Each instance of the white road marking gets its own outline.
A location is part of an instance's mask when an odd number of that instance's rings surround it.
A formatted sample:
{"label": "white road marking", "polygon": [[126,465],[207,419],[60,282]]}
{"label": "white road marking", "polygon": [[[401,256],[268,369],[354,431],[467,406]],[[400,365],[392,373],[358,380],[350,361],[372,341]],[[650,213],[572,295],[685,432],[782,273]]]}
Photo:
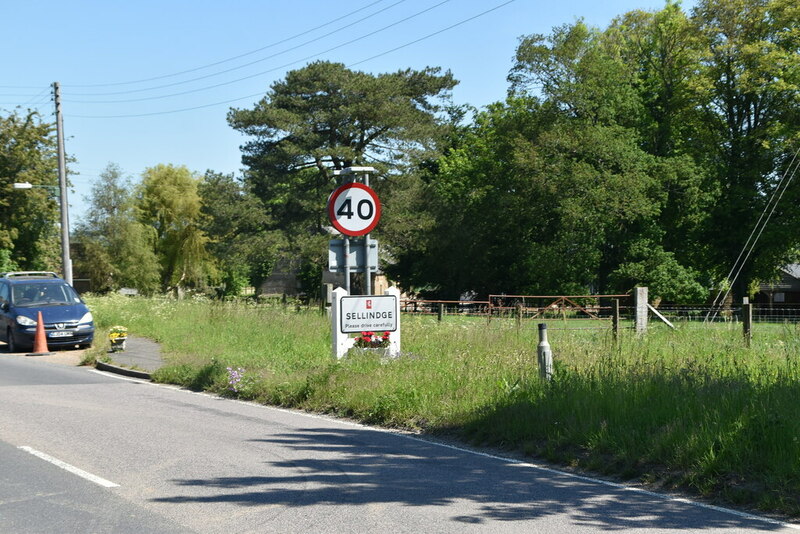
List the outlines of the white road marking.
{"label": "white road marking", "polygon": [[39,451],[27,446],[20,446],[18,448],[27,452],[58,467],[83,478],[94,483],[107,488],[119,487],[119,485],[80,469]]}

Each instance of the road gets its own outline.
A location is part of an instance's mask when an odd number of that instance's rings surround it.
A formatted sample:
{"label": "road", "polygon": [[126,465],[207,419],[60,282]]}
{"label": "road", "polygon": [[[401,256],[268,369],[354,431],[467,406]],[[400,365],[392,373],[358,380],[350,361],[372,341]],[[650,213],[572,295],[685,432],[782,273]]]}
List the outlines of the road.
{"label": "road", "polygon": [[669,498],[519,462],[329,418],[234,401],[8,354],[0,354],[0,532],[19,533],[50,532],[196,532],[201,533],[260,532],[529,532],[565,533],[618,531],[657,533],[683,531],[724,532],[796,532],[795,526]]}

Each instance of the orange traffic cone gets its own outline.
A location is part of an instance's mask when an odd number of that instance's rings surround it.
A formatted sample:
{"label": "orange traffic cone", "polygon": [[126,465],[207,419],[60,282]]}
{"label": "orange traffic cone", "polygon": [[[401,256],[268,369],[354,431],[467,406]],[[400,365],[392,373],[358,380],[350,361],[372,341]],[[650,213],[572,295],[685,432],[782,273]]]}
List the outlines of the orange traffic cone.
{"label": "orange traffic cone", "polygon": [[45,331],[44,323],[41,311],[38,312],[38,313],[36,330],[34,340],[33,352],[26,355],[35,356],[51,354],[47,345]]}

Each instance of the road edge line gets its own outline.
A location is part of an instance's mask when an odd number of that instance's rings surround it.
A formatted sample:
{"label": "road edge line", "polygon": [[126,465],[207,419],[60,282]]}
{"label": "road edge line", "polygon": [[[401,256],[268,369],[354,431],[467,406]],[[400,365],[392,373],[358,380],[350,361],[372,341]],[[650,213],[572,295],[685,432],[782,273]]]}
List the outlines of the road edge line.
{"label": "road edge line", "polygon": [[114,483],[103,478],[85,471],[42,452],[27,446],[19,446],[18,448],[71,473],[103,487],[110,488],[119,487],[119,484]]}

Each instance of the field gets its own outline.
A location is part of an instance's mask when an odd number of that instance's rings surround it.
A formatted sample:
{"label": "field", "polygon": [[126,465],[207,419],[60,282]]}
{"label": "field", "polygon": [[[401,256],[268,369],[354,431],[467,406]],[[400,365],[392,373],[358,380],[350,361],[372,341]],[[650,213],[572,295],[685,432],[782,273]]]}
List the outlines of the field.
{"label": "field", "polygon": [[338,362],[331,358],[330,321],[316,309],[193,300],[182,301],[111,296],[89,298],[100,332],[114,324],[126,325],[131,333],[160,341],[168,364],[153,379],[265,403],[341,415],[374,424],[455,436],[473,444],[497,446],[591,472],[699,494],[719,502],[800,517],[800,328],[795,324],[756,324],[751,348],[745,348],[740,324],[684,324],[676,332],[655,324],[643,338],[626,329],[615,344],[609,329],[577,330],[564,327],[574,323],[553,321],[549,333],[555,364],[554,378],[548,384],[539,379],[536,352],[538,340],[536,322],[451,316],[439,323],[435,317],[403,317],[402,357],[388,361],[373,353],[357,352]]}

